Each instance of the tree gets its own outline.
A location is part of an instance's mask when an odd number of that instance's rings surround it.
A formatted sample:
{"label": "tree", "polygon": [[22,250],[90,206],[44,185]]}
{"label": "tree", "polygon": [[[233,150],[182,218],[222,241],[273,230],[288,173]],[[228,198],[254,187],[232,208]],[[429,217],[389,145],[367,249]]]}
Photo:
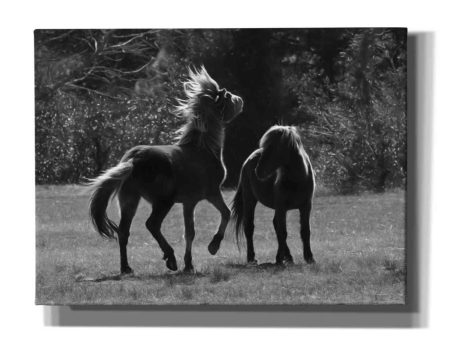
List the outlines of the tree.
{"label": "tree", "polygon": [[158,30],[41,30],[35,32],[36,112],[36,179],[37,183],[78,182],[82,177],[95,175],[118,160],[126,149],[138,143],[167,142],[173,138],[179,119],[173,114],[169,114],[170,106],[175,103],[174,96],[180,94],[179,86],[175,86],[176,79],[182,73],[178,67],[167,68],[168,56],[161,41],[165,40]]}
{"label": "tree", "polygon": [[237,182],[241,165],[248,155],[255,149],[262,134],[275,123],[300,125],[304,144],[312,158],[319,185],[333,188],[340,192],[352,192],[364,189],[380,190],[404,185],[406,174],[406,31],[399,29],[259,29],[175,30],[39,30],[35,32],[36,124],[36,182],[41,183],[57,183],[78,182],[83,176],[91,177],[117,162],[127,149],[138,144],[162,144],[175,142],[176,131],[182,122],[173,112],[177,97],[182,97],[182,82],[186,77],[188,67],[205,65],[210,73],[222,86],[244,98],[244,113],[227,126],[224,151],[224,160],[228,170],[226,186],[234,186]]}

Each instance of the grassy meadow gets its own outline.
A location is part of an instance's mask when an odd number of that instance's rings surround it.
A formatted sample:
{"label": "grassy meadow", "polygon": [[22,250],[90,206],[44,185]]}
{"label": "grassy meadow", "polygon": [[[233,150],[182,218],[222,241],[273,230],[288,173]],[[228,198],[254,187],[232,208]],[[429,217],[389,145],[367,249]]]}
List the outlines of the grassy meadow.
{"label": "grassy meadow", "polygon": [[[168,272],[157,244],[144,225],[152,207],[142,201],[132,225],[128,249],[130,266],[134,269],[135,275],[120,277],[118,242],[111,240],[105,240],[94,231],[88,216],[88,196],[79,186],[36,186],[36,304],[403,304],[405,300],[405,195],[403,191],[380,194],[364,194],[356,196],[319,196],[315,198],[312,216],[312,230],[311,245],[317,264],[307,265],[303,262],[299,229],[299,213],[295,210],[288,213],[288,243],[296,264],[284,267],[274,266],[277,244],[272,224],[273,211],[258,204],[255,216],[255,250],[259,265],[250,267],[245,264],[245,247],[239,252],[236,246],[231,225],[216,257],[207,252],[207,246],[214,233],[220,218],[218,212],[206,202],[199,203],[196,210],[196,235],[193,247],[193,261],[196,273]],[[162,230],[168,241],[174,247],[179,270],[183,269],[184,241],[184,229],[181,205],[176,205],[165,219]],[[115,201],[109,211],[110,218],[117,221],[118,213]],[[225,192],[227,202],[233,197],[234,191]]]}

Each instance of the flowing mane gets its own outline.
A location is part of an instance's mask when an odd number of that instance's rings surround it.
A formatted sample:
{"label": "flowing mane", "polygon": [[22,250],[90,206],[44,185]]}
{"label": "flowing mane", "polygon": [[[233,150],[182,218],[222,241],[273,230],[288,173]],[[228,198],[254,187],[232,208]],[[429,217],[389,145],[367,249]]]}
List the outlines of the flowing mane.
{"label": "flowing mane", "polygon": [[199,70],[193,70],[189,69],[189,75],[190,79],[184,83],[184,89],[187,99],[178,99],[179,105],[175,108],[181,115],[186,117],[187,123],[176,132],[179,133],[177,145],[192,145],[209,149],[216,155],[220,155],[221,150],[223,146],[224,136],[223,124],[215,115],[208,112],[205,106],[205,102],[202,98],[210,98],[212,101],[219,93],[219,87],[216,81],[210,77],[204,67]]}

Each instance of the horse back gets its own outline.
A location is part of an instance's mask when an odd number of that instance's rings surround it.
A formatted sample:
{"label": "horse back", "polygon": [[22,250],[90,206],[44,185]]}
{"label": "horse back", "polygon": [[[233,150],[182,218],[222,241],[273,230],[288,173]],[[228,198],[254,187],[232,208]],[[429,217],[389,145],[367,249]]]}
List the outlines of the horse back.
{"label": "horse back", "polygon": [[244,163],[241,170],[240,184],[242,188],[245,192],[245,194],[251,193],[259,202],[268,207],[273,208],[274,204],[274,194],[273,192],[275,184],[276,178],[276,174],[270,176],[264,180],[260,180],[256,177],[255,170],[262,153],[262,149],[258,149],[251,153]]}
{"label": "horse back", "polygon": [[132,148],[125,153],[121,161],[132,161],[133,165],[133,170],[128,180],[124,182],[124,186],[129,190],[133,190],[140,194],[145,199],[152,203],[154,200],[171,199],[174,195],[176,190],[174,177],[175,175],[172,161],[174,150],[169,146],[151,146],[141,145]]}
{"label": "horse back", "polygon": [[151,202],[155,199],[170,199],[176,202],[181,202],[205,199],[209,195],[215,193],[224,177],[225,171],[221,162],[207,152],[198,149],[187,147],[182,147],[175,145],[164,145],[160,146],[138,146],[131,149],[124,155],[122,161],[132,159],[134,167],[132,175],[130,179],[130,184],[141,193],[143,197]]}

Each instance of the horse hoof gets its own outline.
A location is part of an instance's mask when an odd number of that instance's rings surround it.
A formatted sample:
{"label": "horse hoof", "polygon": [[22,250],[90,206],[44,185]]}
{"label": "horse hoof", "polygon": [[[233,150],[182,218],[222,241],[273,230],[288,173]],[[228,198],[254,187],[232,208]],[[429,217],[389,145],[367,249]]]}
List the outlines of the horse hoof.
{"label": "horse hoof", "polygon": [[208,246],[208,250],[211,255],[215,255],[219,249],[220,248],[220,244],[218,244],[215,242],[211,242]]}
{"label": "horse hoof", "polygon": [[316,263],[313,257],[307,257],[309,258],[305,258],[306,263],[308,264],[312,264]]}
{"label": "horse hoof", "polygon": [[208,246],[208,250],[211,255],[215,255],[219,249],[220,247],[221,241],[223,238],[223,236],[217,235],[216,234],[213,238],[213,239],[211,242]]}
{"label": "horse hoof", "polygon": [[177,265],[175,257],[170,257],[166,260],[166,264],[167,268],[173,271],[176,271],[177,269]]}
{"label": "horse hoof", "polygon": [[247,263],[248,266],[257,266],[258,264],[257,260],[255,259],[251,260],[250,259]]}
{"label": "horse hoof", "polygon": [[195,271],[193,266],[185,266],[183,270],[184,273],[194,273]]}
{"label": "horse hoof", "polygon": [[283,263],[285,264],[283,265],[290,266],[294,265],[294,262],[292,258],[288,259],[285,259]]}
{"label": "horse hoof", "polygon": [[131,270],[131,268],[127,266],[127,267],[121,269],[121,275],[133,274],[134,272],[132,268]]}

